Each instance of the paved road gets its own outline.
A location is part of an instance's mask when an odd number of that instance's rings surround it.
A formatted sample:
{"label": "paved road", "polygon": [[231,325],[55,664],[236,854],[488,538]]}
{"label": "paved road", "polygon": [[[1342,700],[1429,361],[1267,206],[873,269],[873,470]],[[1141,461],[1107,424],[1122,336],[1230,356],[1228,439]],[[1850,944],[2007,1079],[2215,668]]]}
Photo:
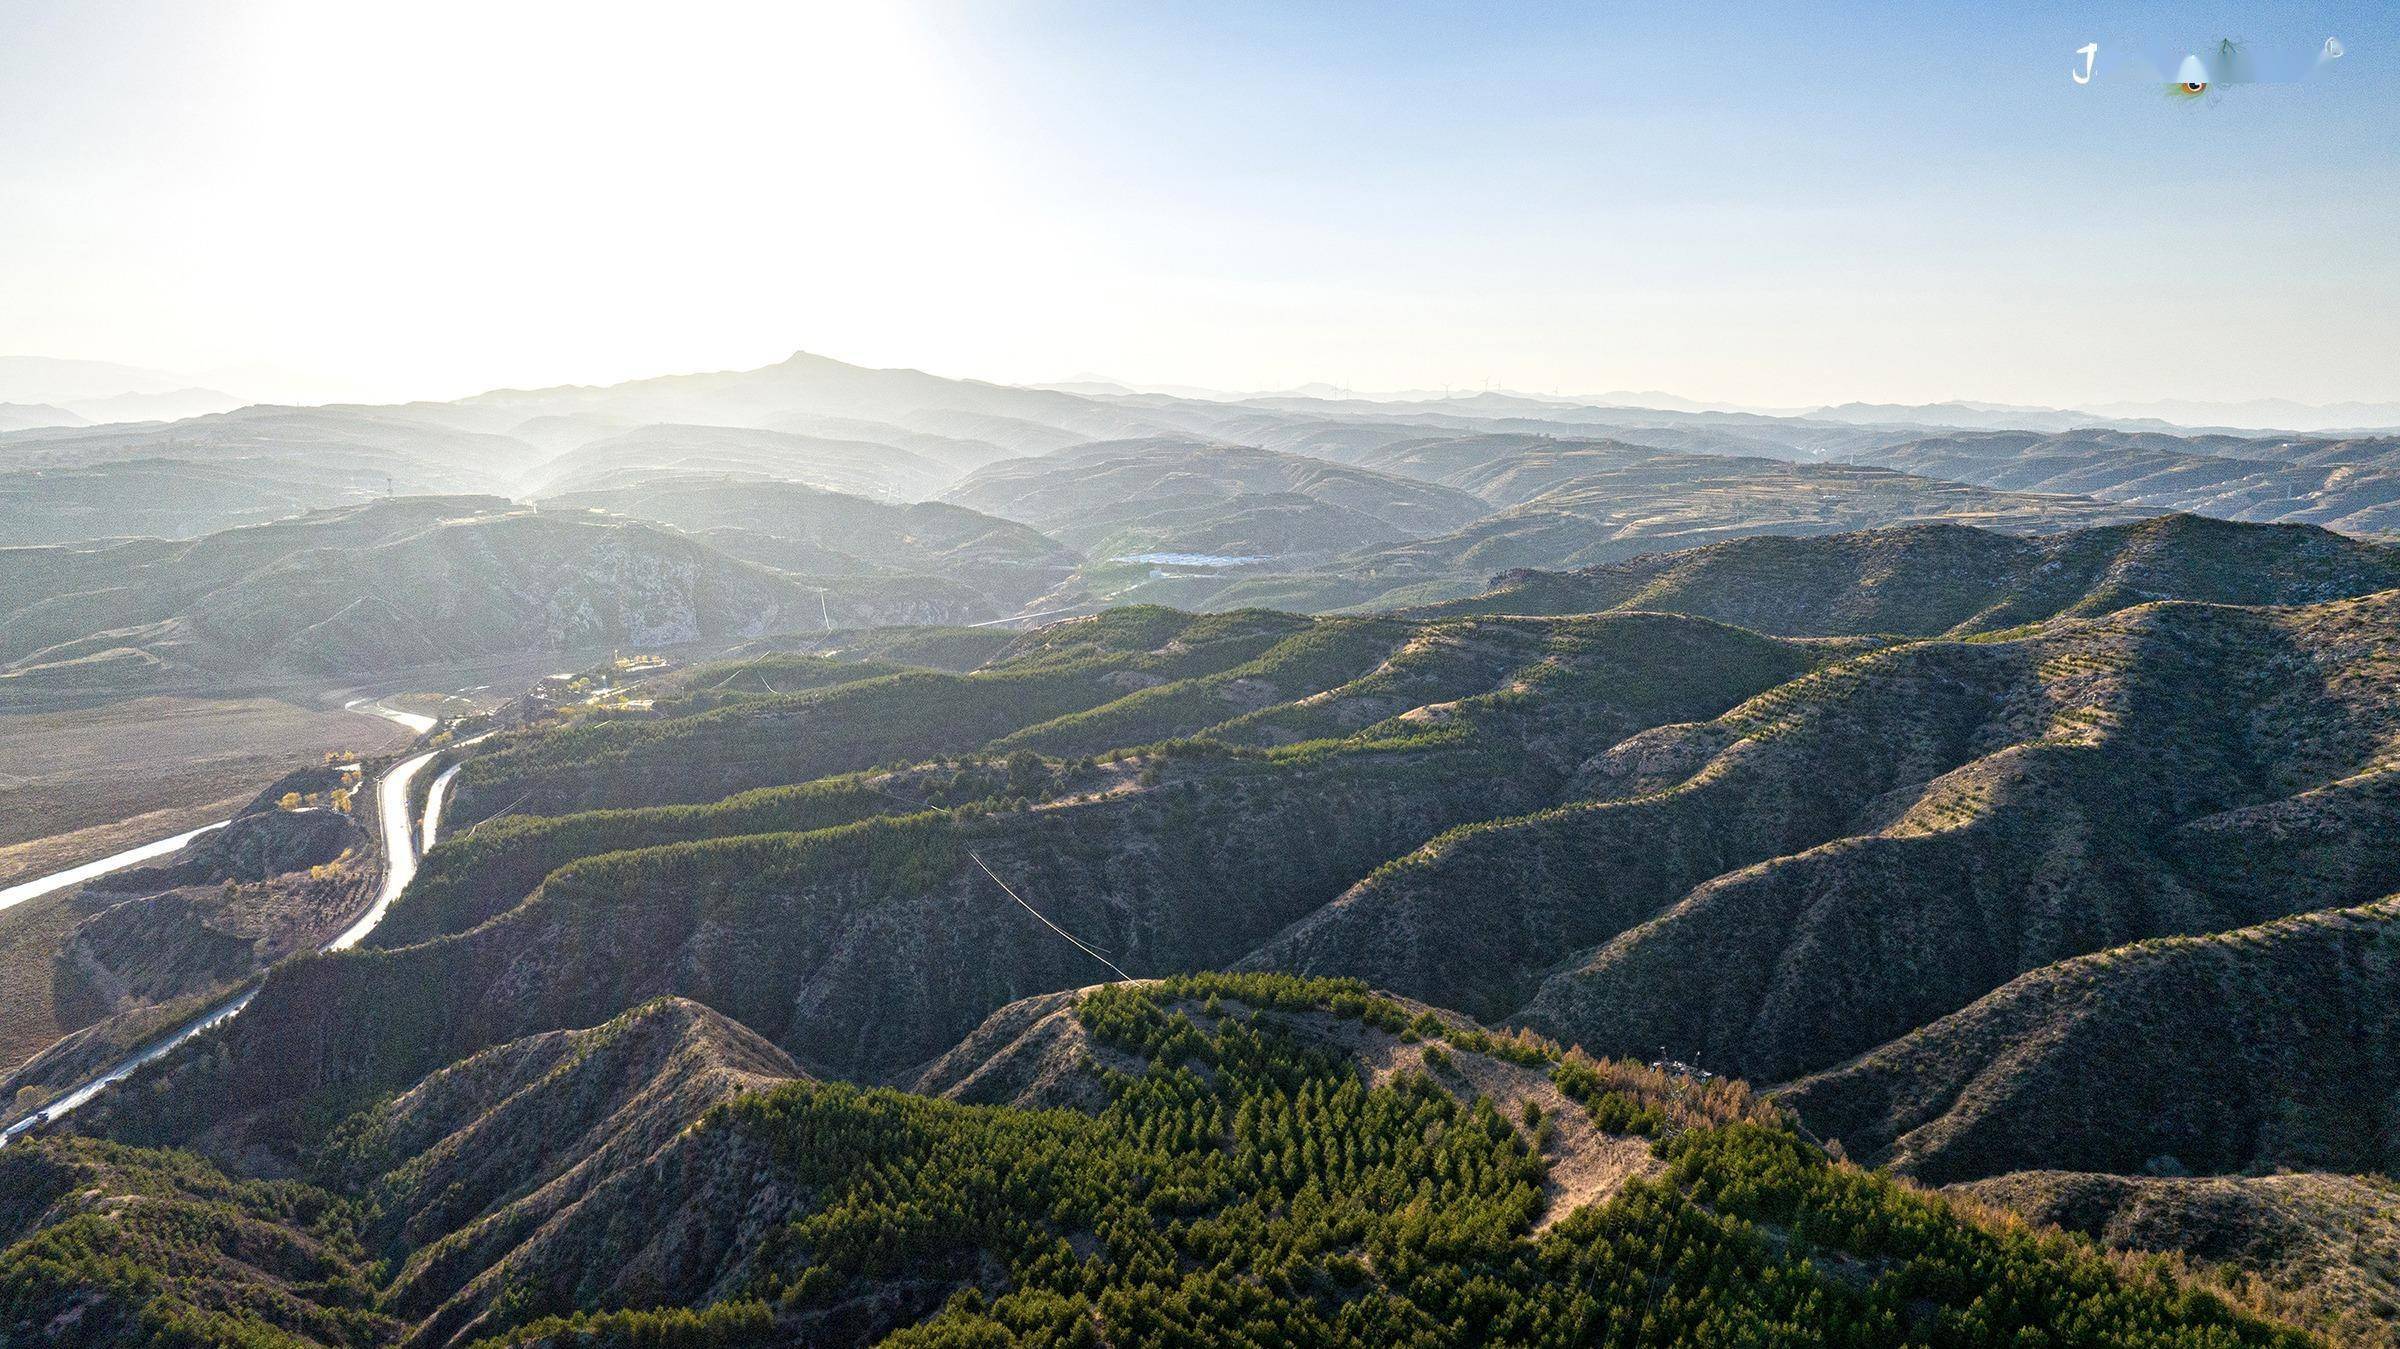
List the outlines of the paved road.
{"label": "paved road", "polygon": [[[4,910],[51,892],[179,850],[201,834],[224,826],[230,821],[219,821],[169,837],[159,839],[71,868],[0,890],[0,910]],[[352,699],[344,708],[389,719],[421,735],[438,724],[434,718],[398,711],[365,699]]]}
{"label": "paved road", "polygon": [[[390,905],[413,878],[417,868],[416,832],[410,810],[412,781],[436,755],[430,751],[407,758],[386,771],[376,788],[378,816],[385,857],[385,873],[373,904],[358,920],[324,948],[328,950],[346,950],[356,945],[381,922]],[[433,832],[433,815],[439,804],[438,799],[429,801],[425,832]]]}
{"label": "paved road", "polygon": [[430,852],[437,843],[438,824],[452,781],[464,765],[462,760],[446,768],[431,784],[423,824],[422,852]]}
{"label": "paved road", "polygon": [[143,844],[81,865],[0,890],[0,910],[4,910],[45,894],[178,850],[202,834],[225,826],[230,821],[218,821],[177,835]]}
{"label": "paved road", "polygon": [[[378,820],[386,861],[385,876],[372,906],[358,921],[326,945],[325,950],[344,950],[356,945],[382,920],[390,905],[415,874],[418,857],[415,840],[418,831],[410,811],[410,785],[437,753],[429,750],[404,759],[385,773],[376,786]],[[45,1106],[42,1110],[0,1130],[0,1146],[24,1131],[68,1114],[104,1090],[203,1031],[237,1015],[256,993],[252,988],[206,1012]],[[423,833],[429,842],[434,836],[451,768],[438,779],[423,820]],[[430,720],[377,707],[368,709],[407,725]],[[56,876],[29,884],[45,884]]]}

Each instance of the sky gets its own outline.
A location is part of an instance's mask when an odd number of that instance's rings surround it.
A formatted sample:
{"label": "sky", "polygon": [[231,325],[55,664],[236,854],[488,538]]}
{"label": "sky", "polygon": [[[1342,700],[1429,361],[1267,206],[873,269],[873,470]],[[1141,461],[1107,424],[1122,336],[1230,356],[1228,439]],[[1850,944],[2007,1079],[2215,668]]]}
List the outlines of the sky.
{"label": "sky", "polygon": [[[0,354],[108,360],[204,376],[247,396],[452,397],[478,390],[762,365],[795,351],[1009,382],[1104,377],[1225,388],[1647,390],[1770,407],[1961,398],[2056,405],[2150,399],[2400,401],[2400,6],[1780,5],[1762,17],[1719,5],[1216,3],[675,4],[527,3],[328,5],[311,0],[6,0],[0,28]],[[2332,35],[2347,54],[2319,79],[2176,100],[2149,84],[2072,81],[2082,44],[2205,47],[2224,37],[2304,50]]]}

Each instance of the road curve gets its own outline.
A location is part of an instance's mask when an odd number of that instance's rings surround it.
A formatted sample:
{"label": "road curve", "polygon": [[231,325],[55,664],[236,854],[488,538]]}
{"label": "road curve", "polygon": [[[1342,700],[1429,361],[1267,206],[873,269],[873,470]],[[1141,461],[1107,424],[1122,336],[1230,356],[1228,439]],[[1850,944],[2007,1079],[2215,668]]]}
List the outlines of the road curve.
{"label": "road curve", "polygon": [[[384,876],[372,905],[359,919],[323,948],[330,951],[346,950],[358,944],[382,920],[390,905],[416,874],[418,854],[415,845],[416,832],[410,810],[412,781],[437,754],[430,750],[405,759],[388,770],[377,784],[376,803],[385,856]],[[432,834],[439,799],[429,799],[425,832]]]}
{"label": "road curve", "polygon": [[[420,854],[429,853],[437,843],[438,822],[446,800],[450,784],[464,765],[463,760],[452,764],[436,777],[429,789],[427,805],[423,822],[423,833]],[[463,742],[470,745],[476,741]]]}
{"label": "road curve", "polygon": [[[392,903],[416,873],[418,854],[415,844],[418,823],[410,814],[410,787],[416,777],[439,753],[425,750],[393,765],[376,784],[377,816],[386,859],[385,876],[367,913],[322,948],[329,951],[352,948],[380,922]],[[89,1101],[101,1091],[161,1057],[185,1041],[239,1013],[255,995],[254,987],[215,1007],[131,1055],[28,1116],[0,1130],[0,1146],[29,1129],[57,1120]],[[448,778],[456,769],[455,765],[438,778],[423,819],[423,834],[429,841],[435,836]],[[377,712],[409,725],[406,716],[376,707]]]}

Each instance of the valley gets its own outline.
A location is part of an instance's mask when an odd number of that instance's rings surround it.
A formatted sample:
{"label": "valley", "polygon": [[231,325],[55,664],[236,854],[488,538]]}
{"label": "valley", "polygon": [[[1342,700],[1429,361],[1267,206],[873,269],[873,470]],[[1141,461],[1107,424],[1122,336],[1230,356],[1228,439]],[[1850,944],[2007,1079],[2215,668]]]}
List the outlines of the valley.
{"label": "valley", "polygon": [[[2373,441],[1983,431],[1458,399],[1459,407],[1066,394],[796,359],[765,370],[374,409],[242,410],[171,428],[7,432],[0,473],[34,501],[167,452],[250,475],[345,463],[349,486],[273,508],[0,548],[0,736],[20,800],[0,952],[11,1034],[0,1046],[0,1330],[71,1318],[92,1336],[376,1345],[859,1343],[1198,1324],[1261,1341],[1385,1343],[1481,1307],[1522,1340],[1598,1335],[1673,1289],[1681,1335],[1742,1335],[1798,1314],[1876,1342],[1986,1342],[2071,1318],[2109,1342],[2387,1344],[2399,1240],[2381,1220],[2400,1072],[2388,1007],[2400,721],[2400,551],[2354,508],[2298,512],[2136,480],[2048,470],[2064,458],[2127,451],[2314,472],[2374,454]],[[76,884],[39,878],[216,820],[229,824]],[[94,1263],[94,1224],[115,1225],[132,1265]],[[1695,1272],[1626,1281],[1634,1249]]]}
{"label": "valley", "polygon": [[0,4],[0,1094],[0,1349],[2400,1349],[2400,138],[2400,8],[2342,0],[2308,8],[1332,4],[169,4]]}

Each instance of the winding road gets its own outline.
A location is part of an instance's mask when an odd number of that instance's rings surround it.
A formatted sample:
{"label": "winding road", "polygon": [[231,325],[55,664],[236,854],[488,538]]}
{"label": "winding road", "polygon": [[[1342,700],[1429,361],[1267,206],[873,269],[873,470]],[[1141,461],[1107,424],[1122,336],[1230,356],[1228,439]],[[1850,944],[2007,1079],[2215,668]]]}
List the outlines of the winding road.
{"label": "winding road", "polygon": [[[377,818],[387,865],[373,904],[358,920],[322,948],[331,952],[352,948],[373,930],[416,873],[419,851],[415,845],[418,831],[410,809],[411,783],[439,752],[423,751],[402,760],[383,773],[376,786]],[[65,1116],[100,1093],[200,1033],[237,1015],[257,993],[254,987],[205,1012],[44,1106],[41,1110],[0,1129],[0,1146],[26,1131]],[[176,849],[213,825],[27,883],[3,893],[11,904]],[[436,779],[421,823],[426,847],[434,840],[449,781],[458,768],[454,764]],[[361,702],[351,705],[398,722],[420,733],[433,726],[433,719]]]}
{"label": "winding road", "polygon": [[[439,819],[452,781],[464,765],[463,761],[451,765],[438,775],[430,787],[423,822],[421,852],[428,852],[436,845]],[[463,743],[472,744],[477,741],[471,740]]]}
{"label": "winding road", "polygon": [[[353,948],[383,919],[391,904],[416,874],[418,854],[410,806],[412,781],[436,755],[435,750],[416,754],[392,766],[378,782],[376,794],[379,825],[385,856],[384,877],[373,903],[356,922],[323,948],[334,951]],[[425,832],[429,837],[434,831],[434,812],[438,810],[439,798],[428,800]]]}

